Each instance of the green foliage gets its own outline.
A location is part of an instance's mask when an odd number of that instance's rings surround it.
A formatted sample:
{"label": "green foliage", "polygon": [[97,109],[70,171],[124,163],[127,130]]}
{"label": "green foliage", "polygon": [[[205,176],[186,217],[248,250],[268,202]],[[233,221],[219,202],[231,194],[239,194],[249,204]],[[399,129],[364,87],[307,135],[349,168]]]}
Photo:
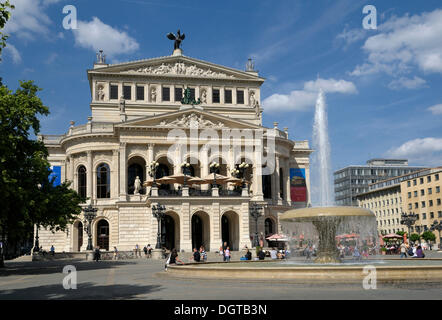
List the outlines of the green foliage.
{"label": "green foliage", "polygon": [[419,235],[415,233],[413,233],[412,235],[411,233],[410,240],[410,241],[415,242],[420,240],[420,235]]}
{"label": "green foliage", "polygon": [[37,115],[49,115],[49,110],[43,104],[36,92],[41,90],[31,82],[20,82],[20,87],[14,93],[4,85],[0,85],[0,202],[2,206],[0,213],[0,227],[6,234],[10,242],[24,237],[32,232],[34,223],[52,229],[64,229],[82,209],[78,205],[84,201],[74,190],[69,189],[69,184],[65,183],[55,187],[49,180],[50,165],[47,159],[48,152],[42,141],[29,139],[31,133],[37,135],[41,127]]}
{"label": "green foliage", "polygon": [[[6,22],[10,19],[11,13],[7,10],[10,9],[15,9],[14,5],[10,4],[9,0],[0,3],[0,29],[4,29]],[[2,50],[6,45],[6,41],[8,37],[7,35],[0,31],[0,55],[2,51]]]}
{"label": "green foliage", "polygon": [[436,239],[436,237],[434,233],[430,231],[426,231],[421,235],[422,239],[423,239],[427,242],[431,241],[435,241]]}
{"label": "green foliage", "polygon": [[406,232],[404,231],[398,231],[395,233],[401,236],[405,236],[403,235],[406,234]]}

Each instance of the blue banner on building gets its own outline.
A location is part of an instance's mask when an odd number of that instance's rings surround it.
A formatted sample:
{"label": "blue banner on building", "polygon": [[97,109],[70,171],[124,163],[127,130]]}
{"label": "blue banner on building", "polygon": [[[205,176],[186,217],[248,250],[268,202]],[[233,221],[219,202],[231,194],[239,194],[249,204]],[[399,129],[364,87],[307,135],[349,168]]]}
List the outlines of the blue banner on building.
{"label": "blue banner on building", "polygon": [[61,183],[61,166],[51,166],[50,168],[51,172],[49,176],[49,181],[51,181],[55,176],[55,179],[53,183],[54,186],[59,186]]}
{"label": "blue banner on building", "polygon": [[291,200],[294,202],[306,202],[307,200],[307,191],[306,184],[305,169],[303,168],[290,168],[290,186]]}

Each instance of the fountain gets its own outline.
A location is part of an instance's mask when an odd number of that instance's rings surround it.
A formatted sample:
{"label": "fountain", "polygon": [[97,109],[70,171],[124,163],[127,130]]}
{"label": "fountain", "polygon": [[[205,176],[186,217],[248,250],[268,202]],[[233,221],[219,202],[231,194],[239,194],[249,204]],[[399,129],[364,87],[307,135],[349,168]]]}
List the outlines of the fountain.
{"label": "fountain", "polygon": [[[376,223],[375,216],[370,210],[353,207],[334,207],[331,179],[330,148],[328,134],[326,105],[324,93],[320,89],[316,103],[313,136],[314,145],[317,151],[315,155],[319,181],[318,191],[319,195],[319,206],[314,208],[293,209],[286,212],[280,217],[280,221],[287,222],[311,223],[317,231],[318,241],[318,251],[315,263],[340,263],[339,253],[336,243],[336,238],[337,232],[345,233],[355,232],[359,234],[363,233],[366,239],[376,239]],[[292,230],[289,223],[285,223],[284,229],[289,231]]]}
{"label": "fountain", "polygon": [[[318,162],[316,166],[319,172],[319,196],[320,202],[318,206],[285,211],[280,218],[284,232],[290,235],[295,234],[303,234],[311,241],[317,241],[318,245],[317,257],[314,264],[304,261],[289,260],[277,261],[272,260],[256,261],[211,262],[169,266],[166,273],[169,277],[208,279],[225,279],[247,281],[275,281],[307,283],[322,282],[334,283],[339,282],[349,283],[365,281],[366,272],[364,264],[373,269],[372,263],[377,263],[376,270],[377,282],[384,282],[398,281],[404,282],[413,281],[442,283],[442,268],[441,259],[395,259],[383,258],[382,260],[358,262],[354,261],[341,261],[336,244],[336,234],[353,233],[358,235],[359,247],[364,239],[374,245],[377,238],[377,228],[375,216],[370,210],[356,207],[346,207],[334,206],[331,183],[330,148],[328,140],[326,107],[324,94],[320,90],[316,105],[314,132],[314,143],[317,150],[316,155]],[[291,246],[292,256],[294,253],[293,246]]]}

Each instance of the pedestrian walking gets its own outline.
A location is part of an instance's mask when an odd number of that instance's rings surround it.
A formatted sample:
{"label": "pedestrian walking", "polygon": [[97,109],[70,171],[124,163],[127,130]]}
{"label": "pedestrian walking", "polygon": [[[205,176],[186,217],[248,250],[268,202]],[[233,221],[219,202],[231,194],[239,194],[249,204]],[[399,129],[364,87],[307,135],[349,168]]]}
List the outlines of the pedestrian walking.
{"label": "pedestrian walking", "polygon": [[400,258],[406,258],[407,256],[407,252],[406,254],[408,247],[407,249],[407,245],[404,241],[400,246]]}
{"label": "pedestrian walking", "polygon": [[225,251],[224,250],[225,262],[230,262],[231,257],[230,248],[231,247],[227,247]]}
{"label": "pedestrian walking", "polygon": [[94,257],[94,259],[97,263],[99,259],[100,261],[101,256],[100,251],[98,247],[95,248]]}
{"label": "pedestrian walking", "polygon": [[117,247],[114,246],[113,260],[118,260],[118,251]]}

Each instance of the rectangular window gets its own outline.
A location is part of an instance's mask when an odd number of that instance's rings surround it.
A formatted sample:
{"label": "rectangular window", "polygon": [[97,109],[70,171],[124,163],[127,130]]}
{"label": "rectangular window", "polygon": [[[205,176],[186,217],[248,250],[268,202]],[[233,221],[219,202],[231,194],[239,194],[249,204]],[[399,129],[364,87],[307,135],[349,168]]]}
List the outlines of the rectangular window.
{"label": "rectangular window", "polygon": [[432,207],[433,205],[433,200],[429,200],[429,206]]}
{"label": "rectangular window", "polygon": [[123,86],[123,98],[126,100],[131,100],[131,86]]}
{"label": "rectangular window", "polygon": [[434,219],[434,212],[430,212],[430,219]]}
{"label": "rectangular window", "polygon": [[118,85],[110,85],[110,99],[118,99]]}
{"label": "rectangular window", "polygon": [[226,104],[231,104],[232,102],[232,90],[228,89],[225,89],[224,92],[224,99]]}
{"label": "rectangular window", "polygon": [[438,218],[442,218],[442,211],[438,211]]}
{"label": "rectangular window", "polygon": [[220,103],[220,90],[218,89],[213,89],[212,94],[212,103]]}
{"label": "rectangular window", "polygon": [[424,189],[421,189],[421,196],[424,196],[425,194]]}
{"label": "rectangular window", "polygon": [[242,90],[237,90],[237,104],[244,104],[244,91]]}
{"label": "rectangular window", "polygon": [[420,184],[423,184],[424,182],[424,178],[420,178]]}
{"label": "rectangular window", "polygon": [[181,102],[181,100],[183,97],[183,90],[184,89],[175,87],[175,102]]}
{"label": "rectangular window", "polygon": [[162,101],[170,101],[170,87],[162,87]]}
{"label": "rectangular window", "polygon": [[431,176],[427,176],[427,183],[430,183],[431,181]]}
{"label": "rectangular window", "polygon": [[439,179],[439,174],[435,174],[435,181],[438,181]]}
{"label": "rectangular window", "polygon": [[422,213],[422,219],[425,220],[426,218],[426,213]]}
{"label": "rectangular window", "polygon": [[432,193],[432,188],[428,188],[428,195],[431,195]]}
{"label": "rectangular window", "polygon": [[417,197],[418,195],[417,191],[414,191],[414,197]]}
{"label": "rectangular window", "polygon": [[421,208],[425,208],[425,205],[426,207],[425,201],[421,201]]}
{"label": "rectangular window", "polygon": [[413,181],[413,186],[416,186],[417,182],[417,181],[415,178]]}
{"label": "rectangular window", "polygon": [[437,199],[436,202],[437,200],[437,204],[438,206],[441,205],[441,199]]}
{"label": "rectangular window", "polygon": [[440,193],[440,186],[436,186],[436,193]]}
{"label": "rectangular window", "polygon": [[144,91],[145,91],[143,86],[137,86],[136,89],[136,100],[144,100]]}
{"label": "rectangular window", "polygon": [[189,88],[190,92],[190,96],[191,100],[194,100],[195,98],[195,88]]}
{"label": "rectangular window", "polygon": [[419,208],[418,207],[418,203],[416,201],[415,203],[415,209]]}

